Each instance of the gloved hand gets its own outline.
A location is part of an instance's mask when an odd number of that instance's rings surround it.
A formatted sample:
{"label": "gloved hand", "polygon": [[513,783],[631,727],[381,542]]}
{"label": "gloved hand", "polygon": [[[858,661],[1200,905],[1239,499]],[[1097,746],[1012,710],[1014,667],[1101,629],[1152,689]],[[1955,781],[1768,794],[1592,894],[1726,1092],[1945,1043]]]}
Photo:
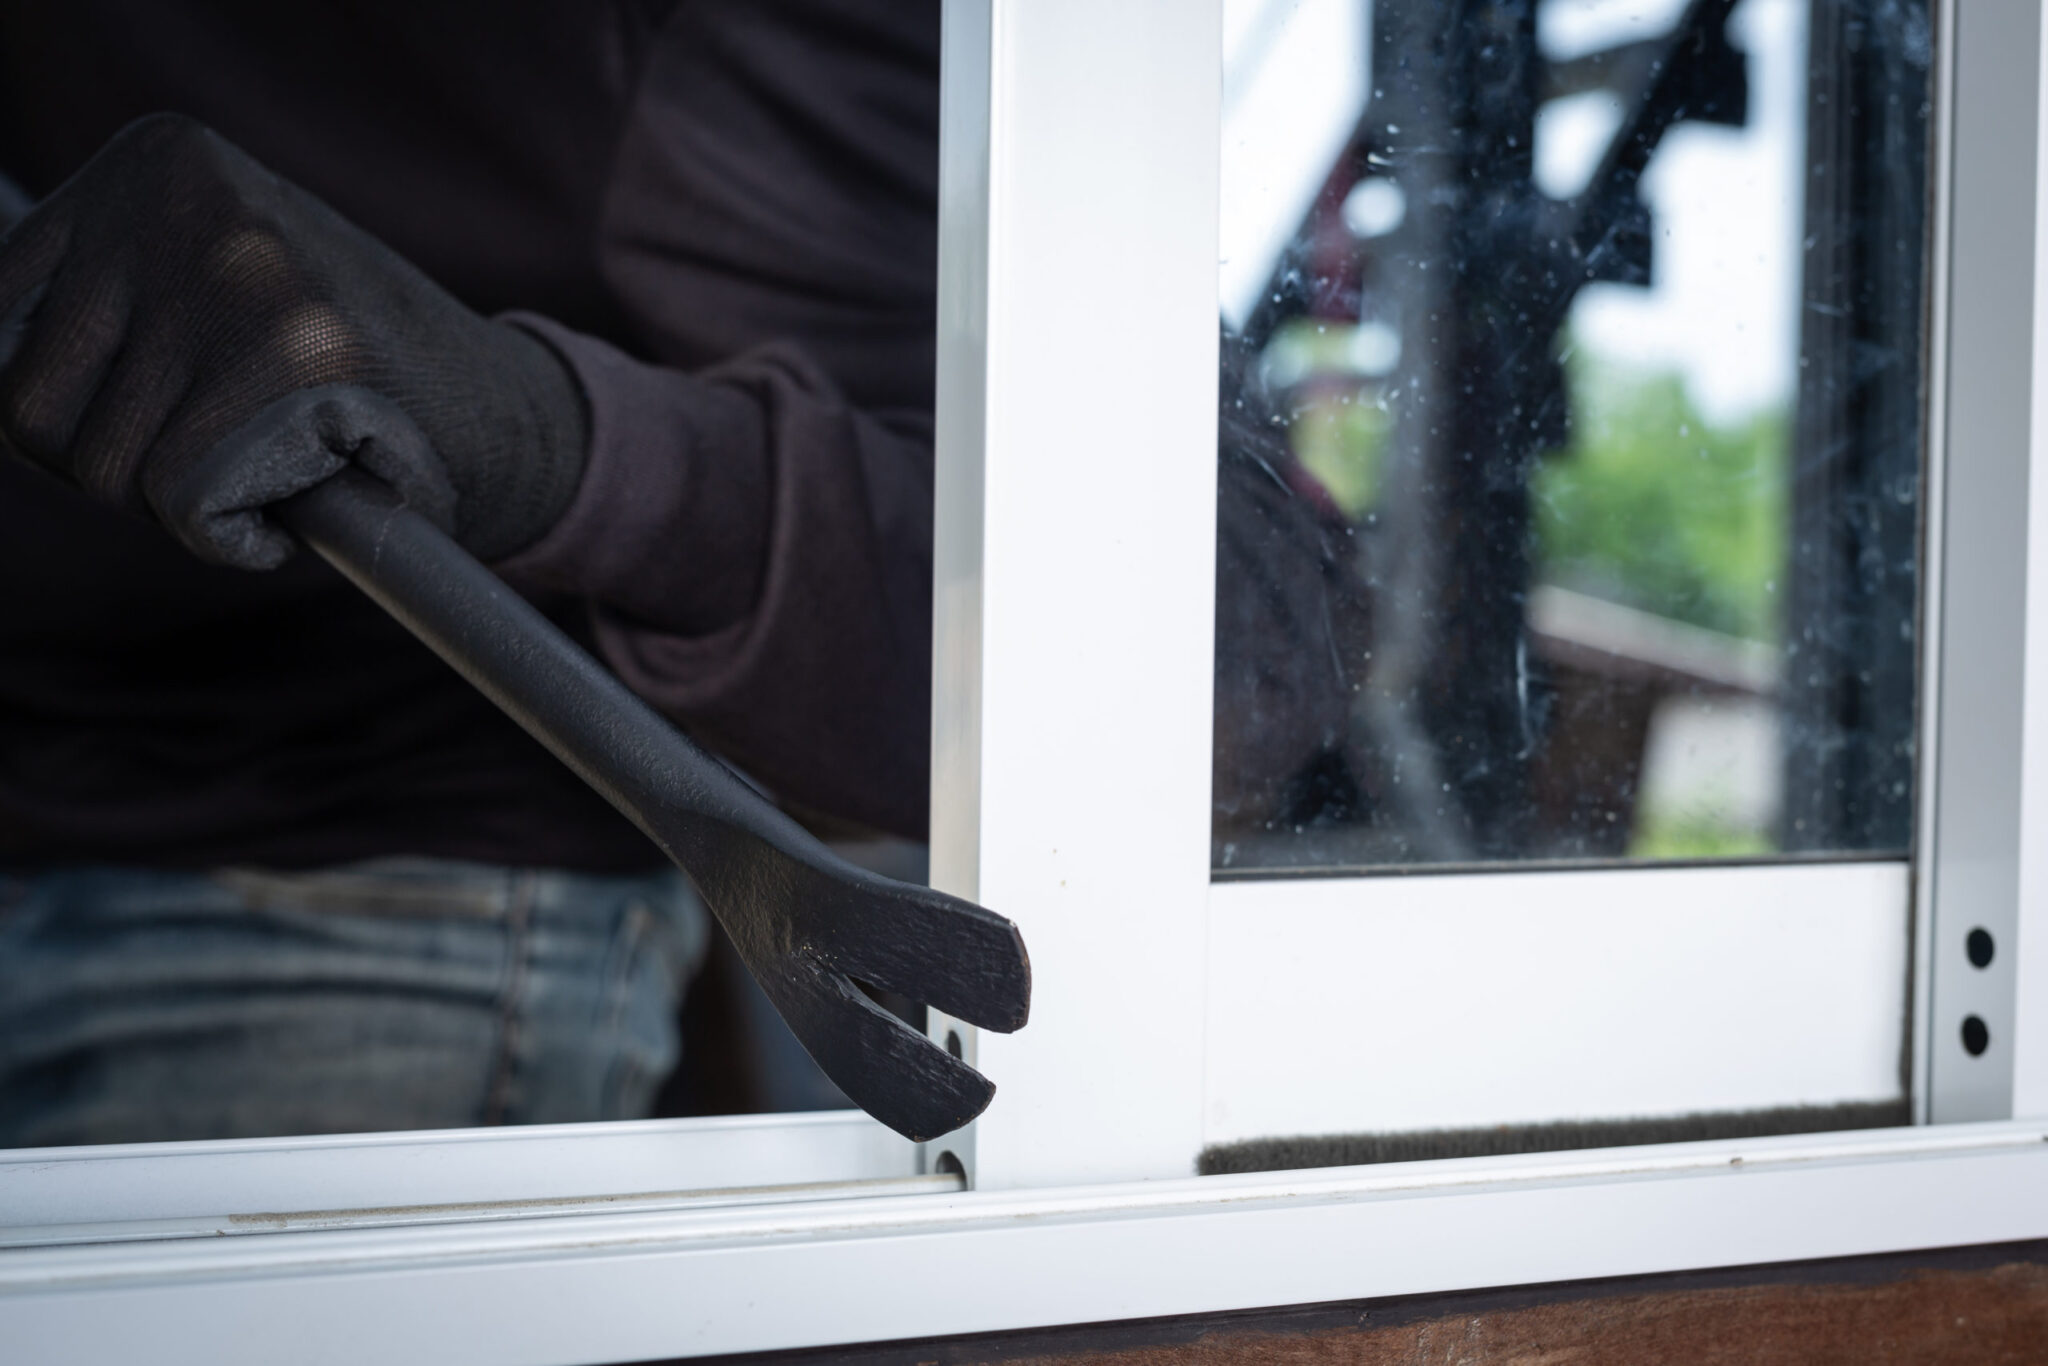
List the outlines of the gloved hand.
{"label": "gloved hand", "polygon": [[[249,568],[272,568],[291,554],[296,543],[260,509],[322,481],[354,461],[386,481],[481,559],[500,559],[539,538],[567,509],[582,471],[587,424],[579,388],[561,360],[533,334],[474,314],[387,247],[199,124],[163,114],[132,123],[0,241],[0,319],[21,322],[20,348],[0,366],[0,443],[104,500],[152,512],[201,557]],[[425,440],[388,441],[396,409]]]}

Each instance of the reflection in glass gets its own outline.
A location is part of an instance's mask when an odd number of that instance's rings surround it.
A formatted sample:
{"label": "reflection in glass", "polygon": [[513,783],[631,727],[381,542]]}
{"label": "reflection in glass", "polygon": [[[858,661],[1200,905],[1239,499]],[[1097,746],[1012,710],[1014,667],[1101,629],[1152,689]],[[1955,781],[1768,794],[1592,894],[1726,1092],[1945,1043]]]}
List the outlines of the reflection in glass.
{"label": "reflection in glass", "polygon": [[1564,860],[1903,853],[1912,833],[1924,247],[1931,27],[1922,0],[1226,0],[1220,316],[1222,325],[1214,865],[1232,870]]}

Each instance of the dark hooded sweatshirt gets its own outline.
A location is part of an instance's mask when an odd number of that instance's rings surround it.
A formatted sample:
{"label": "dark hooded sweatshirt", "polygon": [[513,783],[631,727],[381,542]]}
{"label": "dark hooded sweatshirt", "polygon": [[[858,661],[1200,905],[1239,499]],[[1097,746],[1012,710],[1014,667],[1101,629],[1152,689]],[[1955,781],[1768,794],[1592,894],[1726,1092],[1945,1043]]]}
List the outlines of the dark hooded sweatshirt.
{"label": "dark hooded sweatshirt", "polygon": [[[589,402],[593,448],[576,502],[553,532],[500,568],[681,726],[796,804],[910,835],[926,821],[938,23],[936,0],[72,0],[0,0],[0,166],[34,197],[49,192],[131,119],[161,109],[191,114],[329,202],[483,313],[524,312],[569,361]],[[200,565],[149,522],[96,506],[34,472],[0,460],[0,864],[315,865],[400,853],[604,871],[649,866],[657,857],[631,828],[394,624],[308,554],[267,576]]]}

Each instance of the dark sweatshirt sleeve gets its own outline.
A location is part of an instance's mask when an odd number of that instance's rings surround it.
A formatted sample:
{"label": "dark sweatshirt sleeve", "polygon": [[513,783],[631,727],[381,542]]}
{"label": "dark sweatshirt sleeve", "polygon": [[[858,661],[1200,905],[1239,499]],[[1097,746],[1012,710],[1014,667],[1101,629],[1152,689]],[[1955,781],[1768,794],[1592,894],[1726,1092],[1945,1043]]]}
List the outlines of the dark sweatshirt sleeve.
{"label": "dark sweatshirt sleeve", "polygon": [[930,656],[933,303],[936,252],[937,4],[886,0],[682,0],[653,44],[623,130],[595,243],[601,269],[640,355],[528,315],[511,319],[548,339],[576,372],[590,406],[592,452],[574,505],[549,535],[499,568],[516,584],[585,599],[606,661],[639,693],[778,793],[805,806],[904,834],[921,834],[926,824]]}

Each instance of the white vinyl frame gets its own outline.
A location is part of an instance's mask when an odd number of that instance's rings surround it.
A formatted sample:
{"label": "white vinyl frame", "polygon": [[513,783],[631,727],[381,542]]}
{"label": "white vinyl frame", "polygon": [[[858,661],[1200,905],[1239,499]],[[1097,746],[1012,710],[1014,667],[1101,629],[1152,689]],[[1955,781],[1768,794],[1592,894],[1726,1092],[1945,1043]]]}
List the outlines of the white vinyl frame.
{"label": "white vinyl frame", "polygon": [[[1934,147],[1920,821],[1912,861],[1211,880],[1207,796],[1212,713],[1220,15],[1210,2],[1147,15],[1124,46],[1127,5],[999,22],[985,91],[949,84],[946,311],[942,324],[935,881],[1017,917],[1035,956],[1034,1023],[1026,1034],[978,1043],[1004,1093],[970,1133],[942,1141],[986,1188],[1186,1175],[1205,1146],[1251,1140],[1872,1102],[1904,1103],[1921,1123],[2011,1116],[2021,841],[2021,775],[2035,206],[2036,125],[2041,18],[2035,5],[1942,6]],[[1962,942],[1981,926],[1998,946],[1989,968],[1972,967]],[[1987,1022],[1991,1047],[1974,1058],[1961,1045],[1965,1017]]]}
{"label": "white vinyl frame", "polygon": [[[1270,889],[1208,881],[1208,724],[1213,514],[1217,0],[946,0],[933,876],[1020,921],[1038,977],[1032,1024],[1019,1035],[963,1039],[1002,1090],[974,1129],[941,1143],[979,1177],[972,1191],[858,1115],[0,1153],[0,1356],[73,1362],[600,1363],[916,1337],[2048,1237],[2048,854],[2021,834],[2048,817],[2048,501],[2048,425],[2030,394],[2048,392],[2048,272],[2035,271],[2042,36],[2035,8],[1975,0],[1943,14],[1929,540],[1940,586],[1929,607],[1928,772],[1914,887],[1916,1092],[1937,1127],[1201,1179],[1186,1175],[1200,1145],[1233,1132],[1212,1110],[1234,1022],[1216,971],[1297,1016],[1319,959],[1260,964],[1290,942],[1244,933],[1238,900]],[[1410,921],[1386,924],[1386,955],[1462,916],[1468,934],[1502,930],[1502,909],[1570,913],[1570,884],[1514,874],[1404,880]],[[1852,885],[1736,889],[1732,900],[1810,909],[1809,943],[1834,936],[1859,905],[1897,902],[1902,870],[1864,865]],[[1962,1012],[1993,1021],[1988,1084],[1948,1084],[1942,1050]],[[1352,915],[1353,884],[1289,884],[1267,910],[1306,922]],[[1970,926],[1998,936],[1997,972],[1942,974]],[[1723,888],[1631,873],[1641,896],[1711,907]],[[1329,1041],[1298,1032],[1259,1043],[1277,1074]],[[1870,940],[1864,967],[1895,971],[1905,953]]]}

